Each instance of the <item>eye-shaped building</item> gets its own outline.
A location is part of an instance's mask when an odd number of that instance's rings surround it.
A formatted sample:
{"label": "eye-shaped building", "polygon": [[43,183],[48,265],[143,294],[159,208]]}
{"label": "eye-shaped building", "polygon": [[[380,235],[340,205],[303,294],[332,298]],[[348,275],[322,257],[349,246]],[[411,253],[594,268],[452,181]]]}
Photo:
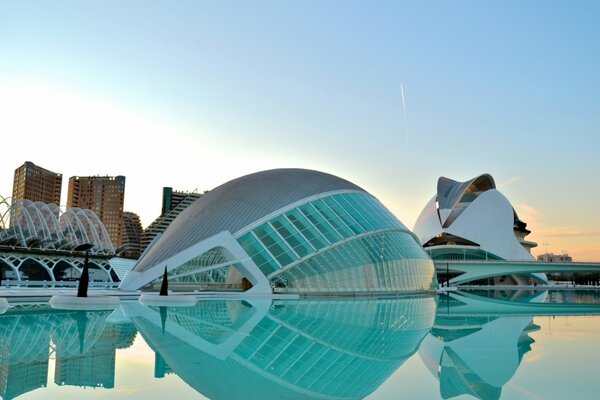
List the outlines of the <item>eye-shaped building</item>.
{"label": "eye-shaped building", "polygon": [[322,172],[300,169],[275,169],[247,175],[223,184],[204,195],[182,212],[146,250],[133,270],[126,275],[121,285],[124,290],[137,289],[159,278],[167,267],[170,282],[189,283],[207,287],[244,289],[255,293],[294,293],[421,292],[432,290],[437,284],[433,263],[416,238],[402,223],[373,196],[351,182]]}

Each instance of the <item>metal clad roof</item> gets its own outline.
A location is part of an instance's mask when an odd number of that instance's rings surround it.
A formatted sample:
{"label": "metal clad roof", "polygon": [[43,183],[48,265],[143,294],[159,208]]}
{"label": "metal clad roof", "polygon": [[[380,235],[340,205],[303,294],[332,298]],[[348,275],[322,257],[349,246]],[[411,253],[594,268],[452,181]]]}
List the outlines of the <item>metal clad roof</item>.
{"label": "metal clad roof", "polygon": [[490,174],[483,174],[464,182],[458,182],[446,177],[439,177],[437,188],[439,209],[452,209],[471,185],[479,181],[486,181],[488,188],[495,188],[495,183]]}
{"label": "metal clad roof", "polygon": [[339,190],[364,190],[350,182],[335,176],[317,171],[300,169],[274,169],[251,174],[230,181],[205,194],[187,208],[171,223],[162,236],[140,261],[134,270],[141,271],[161,262],[203,240],[223,231],[227,230],[233,234],[248,225],[277,210],[297,201],[322,193]]}

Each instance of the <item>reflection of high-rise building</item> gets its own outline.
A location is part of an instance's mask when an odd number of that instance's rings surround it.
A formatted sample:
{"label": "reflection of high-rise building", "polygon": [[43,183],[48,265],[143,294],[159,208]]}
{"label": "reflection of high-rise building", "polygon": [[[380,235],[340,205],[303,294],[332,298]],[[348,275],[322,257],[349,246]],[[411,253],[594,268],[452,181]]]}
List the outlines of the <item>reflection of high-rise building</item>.
{"label": "reflection of high-rise building", "polygon": [[67,358],[57,358],[55,369],[55,383],[60,386],[65,385],[88,387],[95,387],[114,388],[115,356],[115,349],[103,348],[98,348],[95,346],[89,352],[80,355]]}
{"label": "reflection of high-rise building", "polygon": [[67,207],[73,207],[84,208],[93,210],[106,227],[112,242],[116,246],[120,246],[122,242],[123,210],[125,186],[125,176],[100,176],[84,177],[74,176],[69,179]]}
{"label": "reflection of high-rise building", "polygon": [[141,249],[140,249],[143,230],[139,216],[132,212],[123,212],[123,219],[122,245],[125,246],[123,256],[127,258],[132,258],[137,259],[141,253]]}
{"label": "reflection of high-rise building", "polygon": [[36,165],[32,162],[26,161],[24,164],[16,169],[14,175],[13,191],[12,195],[13,199],[27,199],[33,201],[40,201],[45,203],[60,204],[62,178],[62,174],[53,172]]}
{"label": "reflection of high-rise building", "polygon": [[0,364],[0,398],[9,400],[28,392],[32,391],[36,389],[46,387],[48,372],[48,359],[44,360],[26,362],[15,365],[5,364]]}
{"label": "reflection of high-rise building", "polygon": [[[133,342],[137,331],[132,324],[117,325],[106,324],[104,320],[92,320],[88,312],[86,323],[92,324],[91,328],[87,326],[84,329],[86,333],[81,347],[84,351],[76,352],[69,351],[65,348],[57,347],[55,374],[54,382],[58,385],[67,385],[89,387],[95,387],[114,388],[115,363],[116,349],[129,347]],[[96,336],[96,340],[88,347],[87,341],[93,341]],[[101,334],[97,335],[97,329],[101,329]]]}
{"label": "reflection of high-rise building", "polygon": [[161,215],[150,224],[144,231],[141,242],[141,252],[145,249],[157,235],[165,231],[169,225],[179,214],[196,200],[202,196],[202,193],[175,191],[170,187],[163,187],[162,210]]}
{"label": "reflection of high-rise building", "polygon": [[48,315],[41,315],[37,313],[21,313],[11,314],[2,314],[0,321],[0,398],[6,400],[11,399],[36,389],[46,387],[47,382],[50,334],[52,324]]}
{"label": "reflection of high-rise building", "polygon": [[173,374],[174,372],[166,363],[164,359],[160,354],[155,352],[155,362],[154,377],[157,378],[163,378],[168,374]]}
{"label": "reflection of high-rise building", "polygon": [[132,345],[138,332],[133,324],[126,321],[115,324],[106,322],[111,312],[105,311],[61,311],[53,310],[48,306],[16,306],[0,315],[0,399],[11,399],[38,388],[47,387],[50,352],[50,345],[52,341],[56,358],[55,382],[60,385],[67,385],[114,388],[115,359],[116,349],[123,349]]}
{"label": "reflection of high-rise building", "polygon": [[6,400],[11,399],[33,390],[45,387],[48,379],[48,359],[41,361],[35,361],[13,365],[5,364],[0,365],[0,397]]}

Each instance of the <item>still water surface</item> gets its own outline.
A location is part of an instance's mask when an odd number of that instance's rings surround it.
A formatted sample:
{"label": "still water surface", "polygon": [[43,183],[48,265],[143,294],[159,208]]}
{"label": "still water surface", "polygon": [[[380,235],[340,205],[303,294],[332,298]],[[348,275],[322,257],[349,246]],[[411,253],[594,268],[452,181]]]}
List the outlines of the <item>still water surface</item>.
{"label": "still water surface", "polygon": [[296,300],[200,301],[193,307],[149,307],[133,301],[123,303],[114,311],[55,311],[46,304],[13,306],[0,315],[0,397],[24,399],[271,399],[590,399],[600,398],[600,380],[597,375],[600,358],[600,291],[524,291],[466,292],[434,297]]}

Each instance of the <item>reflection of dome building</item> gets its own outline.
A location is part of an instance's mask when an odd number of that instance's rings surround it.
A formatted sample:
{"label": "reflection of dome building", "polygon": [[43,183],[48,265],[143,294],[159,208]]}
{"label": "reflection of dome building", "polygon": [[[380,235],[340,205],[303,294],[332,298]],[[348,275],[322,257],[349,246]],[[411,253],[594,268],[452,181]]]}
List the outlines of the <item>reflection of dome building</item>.
{"label": "reflection of dome building", "polygon": [[[529,249],[538,245],[524,238],[531,232],[525,228],[527,224],[521,221],[508,200],[497,189],[493,179],[488,173],[464,182],[459,182],[444,177],[438,178],[437,193],[425,207],[415,223],[414,230],[424,248],[434,260],[489,260],[534,261]],[[529,277],[543,282],[547,281],[544,274],[531,274],[526,277],[514,276],[497,278],[496,283],[525,283]]]}
{"label": "reflection of dome building", "polygon": [[436,306],[434,297],[324,301],[318,300],[286,301],[268,301],[258,304],[226,300],[202,301],[189,308],[170,308],[162,315],[160,310],[132,303],[122,305],[125,314],[129,315],[145,340],[155,352],[159,353],[163,371],[166,365],[195,390],[210,399],[347,399],[362,399],[374,391],[407,360],[414,354],[432,325]]}
{"label": "reflection of dome building", "polygon": [[157,279],[168,266],[171,281],[190,282],[207,285],[223,285],[263,292],[392,292],[412,292],[430,290],[435,280],[433,264],[410,231],[375,198],[359,187],[343,179],[320,172],[300,169],[278,169],[251,174],[226,183],[204,195],[183,211],[143,254],[133,271],[125,275],[121,288],[135,289]]}

